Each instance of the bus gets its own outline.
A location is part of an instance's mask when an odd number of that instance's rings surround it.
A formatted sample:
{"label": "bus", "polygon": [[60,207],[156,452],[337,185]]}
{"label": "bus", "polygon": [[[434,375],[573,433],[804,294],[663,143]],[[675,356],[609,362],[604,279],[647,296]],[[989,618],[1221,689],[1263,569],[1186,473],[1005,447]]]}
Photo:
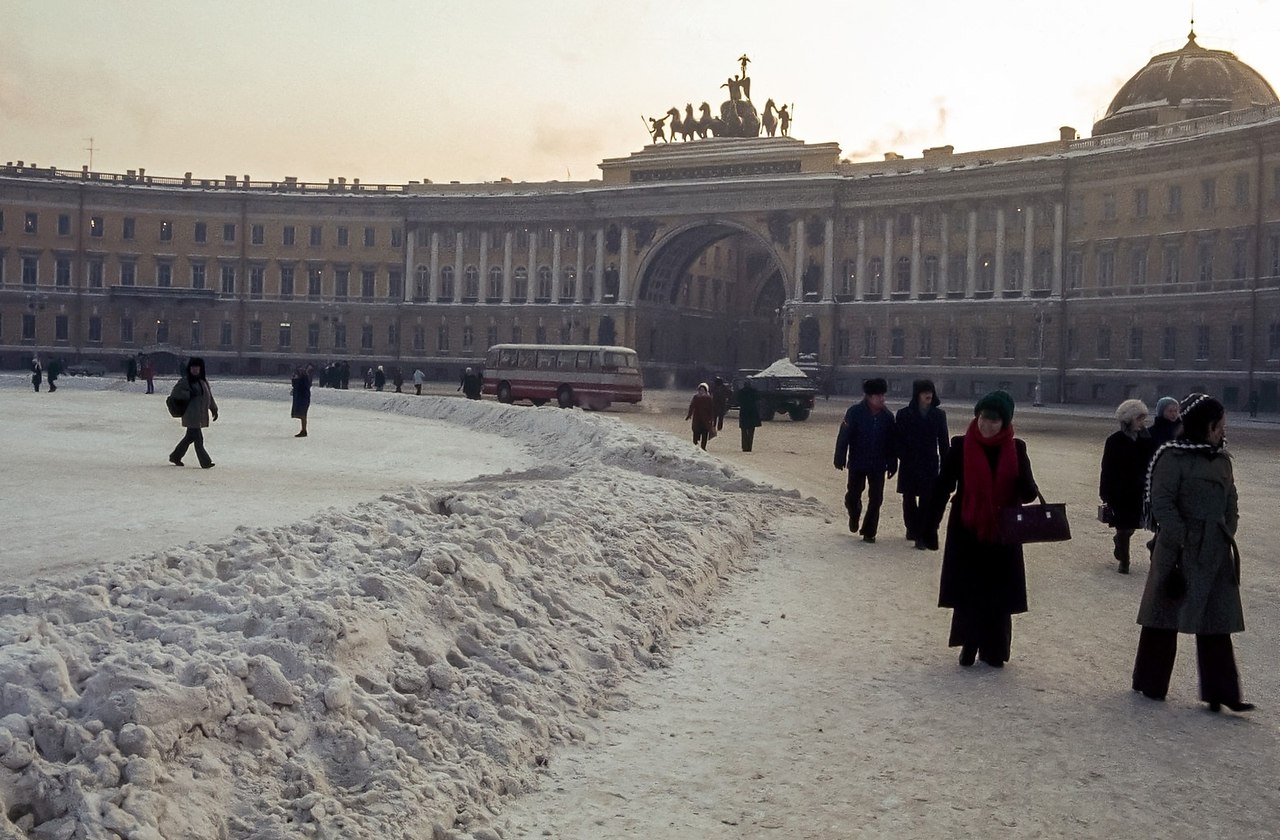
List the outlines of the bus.
{"label": "bus", "polygon": [[487,350],[482,393],[495,396],[503,404],[525,399],[538,407],[553,399],[563,408],[578,406],[591,410],[601,410],[616,402],[639,403],[644,393],[637,352],[629,348],[613,346],[531,344],[498,344]]}

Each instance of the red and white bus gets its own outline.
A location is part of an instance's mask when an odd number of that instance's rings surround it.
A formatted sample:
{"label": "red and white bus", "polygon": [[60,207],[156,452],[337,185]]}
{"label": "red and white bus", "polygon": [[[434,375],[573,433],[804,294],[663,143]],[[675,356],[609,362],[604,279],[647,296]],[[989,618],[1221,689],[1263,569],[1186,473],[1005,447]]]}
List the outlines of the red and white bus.
{"label": "red and white bus", "polygon": [[644,393],[637,352],[626,347],[579,345],[499,344],[487,350],[482,393],[496,396],[500,402],[509,403],[519,400],[528,400],[536,407],[554,399],[562,407],[580,406],[592,410],[604,409],[614,402],[639,403]]}

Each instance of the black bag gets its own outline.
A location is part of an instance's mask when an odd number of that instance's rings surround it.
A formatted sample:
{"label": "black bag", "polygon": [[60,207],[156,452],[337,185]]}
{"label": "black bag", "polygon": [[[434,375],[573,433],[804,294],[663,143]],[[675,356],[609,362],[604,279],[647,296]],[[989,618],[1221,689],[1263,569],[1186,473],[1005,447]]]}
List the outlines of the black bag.
{"label": "black bag", "polygon": [[185,413],[189,401],[180,399],[171,394],[166,400],[166,406],[171,416],[175,418],[181,418]]}
{"label": "black bag", "polygon": [[1187,589],[1187,582],[1182,567],[1180,558],[1162,583],[1162,595],[1171,600],[1180,600],[1185,596]]}
{"label": "black bag", "polygon": [[1110,505],[1105,503],[1098,506],[1098,521],[1107,525],[1114,525],[1115,517],[1114,511]]}
{"label": "black bag", "polygon": [[1038,494],[1039,504],[1005,508],[1000,511],[1000,540],[1003,544],[1016,545],[1031,543],[1064,541],[1072,539],[1064,503],[1047,503],[1042,494]]}

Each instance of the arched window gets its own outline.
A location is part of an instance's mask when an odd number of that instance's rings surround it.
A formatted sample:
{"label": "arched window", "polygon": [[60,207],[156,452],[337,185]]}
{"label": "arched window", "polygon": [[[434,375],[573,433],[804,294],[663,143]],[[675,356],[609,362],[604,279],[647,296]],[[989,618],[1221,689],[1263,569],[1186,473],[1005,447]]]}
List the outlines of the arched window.
{"label": "arched window", "polygon": [[994,255],[987,253],[980,256],[978,264],[977,291],[989,292],[994,290],[995,267]]}
{"label": "arched window", "polygon": [[868,261],[867,284],[866,294],[869,296],[881,296],[883,287],[883,276],[884,272],[882,259],[878,257],[873,257]]}
{"label": "arched window", "polygon": [[966,288],[968,265],[966,256],[959,254],[954,254],[949,258],[947,266],[947,293],[954,295],[962,295]]}
{"label": "arched window", "polygon": [[563,300],[572,300],[576,292],[576,266],[563,266],[561,270],[561,279],[560,298]]}
{"label": "arched window", "polygon": [[930,255],[925,258],[924,262],[923,293],[931,295],[935,295],[939,292],[940,272],[940,259],[935,255]]}
{"label": "arched window", "polygon": [[503,295],[503,283],[504,277],[502,267],[495,266],[489,269],[488,292],[488,298],[494,300],[500,300]]}
{"label": "arched window", "polygon": [[845,260],[842,266],[841,277],[841,285],[837,294],[848,296],[853,296],[856,283],[856,263],[851,260]]}
{"label": "arched window", "polygon": [[[526,266],[519,266],[513,270],[513,299],[519,301],[523,301],[527,299],[528,295],[528,272]],[[518,340],[513,339],[517,344]]]}
{"label": "arched window", "polygon": [[595,297],[595,275],[594,266],[587,266],[584,272],[583,279],[583,296],[586,301],[594,301]]}
{"label": "arched window", "polygon": [[1033,288],[1037,290],[1048,290],[1051,286],[1053,265],[1052,260],[1052,254],[1048,249],[1039,251],[1036,255],[1033,270]]}
{"label": "arched window", "polygon": [[901,256],[896,260],[895,275],[895,281],[894,292],[901,294],[909,294],[911,290],[911,283],[912,265],[910,256]]}
{"label": "arched window", "polygon": [[479,271],[477,267],[473,265],[468,265],[464,271],[464,283],[463,298],[471,300],[476,300],[479,296]]}
{"label": "arched window", "polygon": [[419,265],[416,270],[415,279],[415,298],[427,298],[429,294],[430,274],[430,269],[424,265]]}
{"label": "arched window", "polygon": [[454,293],[454,270],[452,266],[447,265],[440,268],[440,281],[439,298],[442,300],[452,300]]}
{"label": "arched window", "polygon": [[1004,290],[1012,292],[1019,292],[1023,291],[1024,269],[1024,260],[1022,251],[1015,250],[1008,253],[1004,269]]}
{"label": "arched window", "polygon": [[553,292],[552,283],[552,271],[549,266],[543,265],[538,268],[537,273],[537,284],[535,298],[541,300],[550,300]]}

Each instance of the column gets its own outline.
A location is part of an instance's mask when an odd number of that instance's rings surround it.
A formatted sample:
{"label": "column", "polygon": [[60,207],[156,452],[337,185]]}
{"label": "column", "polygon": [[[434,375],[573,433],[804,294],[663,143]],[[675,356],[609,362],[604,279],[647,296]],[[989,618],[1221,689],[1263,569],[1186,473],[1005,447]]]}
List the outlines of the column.
{"label": "column", "polygon": [[834,217],[830,217],[825,220],[824,233],[824,256],[822,300],[827,301],[833,301],[835,296],[834,283]]}
{"label": "column", "polygon": [[977,224],[978,212],[975,208],[969,211],[968,224],[967,259],[966,270],[965,297],[973,298],[976,287],[977,251]]}
{"label": "column", "polygon": [[624,303],[629,300],[630,294],[629,258],[630,254],[630,228],[624,225],[621,229],[621,239],[619,261],[619,282],[618,303]]}
{"label": "column", "polygon": [[453,283],[454,285],[452,298],[453,302],[458,302],[462,296],[464,245],[464,234],[459,230],[455,236]]}
{"label": "column", "polygon": [[910,295],[912,299],[919,299],[921,292],[922,267],[921,260],[922,240],[921,217],[918,212],[913,214],[912,221],[911,267],[910,286]]}
{"label": "column", "polygon": [[1064,252],[1064,207],[1060,200],[1054,204],[1054,236],[1052,294],[1056,296],[1063,296],[1063,276],[1062,272]]}
{"label": "column", "polygon": [[596,233],[596,246],[594,268],[594,284],[592,300],[592,304],[598,304],[602,302],[604,280],[603,276],[604,270],[604,251],[605,229],[601,226]]}
{"label": "column", "polygon": [[585,279],[584,275],[585,263],[585,232],[580,229],[577,232],[577,243],[576,262],[575,266],[576,276],[574,300],[575,304],[582,304],[584,300],[584,283]]}
{"label": "column", "polygon": [[895,284],[895,267],[893,261],[894,229],[896,220],[892,214],[890,217],[885,219],[884,246],[882,273],[882,284],[881,293],[882,299],[888,300],[896,289]]}
{"label": "column", "polygon": [[536,286],[537,264],[536,266],[538,233],[530,230],[529,237],[528,264],[527,265],[527,281],[525,297],[524,303],[533,303]]}
{"label": "column", "polygon": [[1019,291],[1024,294],[1033,285],[1034,254],[1034,235],[1035,223],[1034,206],[1029,202],[1024,211],[1023,266],[1023,278],[1022,287]]}
{"label": "column", "polygon": [[803,277],[805,266],[805,221],[801,218],[795,222],[794,234],[795,238],[794,251],[795,260],[794,265],[794,288],[793,299],[797,301],[804,301]]}
{"label": "column", "polygon": [[934,292],[944,298],[949,288],[949,282],[948,278],[950,258],[949,247],[949,230],[950,212],[944,210],[941,214],[941,223],[940,238],[941,250],[938,281],[939,287]]}
{"label": "column", "polygon": [[561,284],[561,265],[562,231],[557,228],[554,232],[553,239],[551,297],[552,301],[558,301],[561,295],[560,282]]}
{"label": "column", "polygon": [[488,261],[489,231],[486,229],[481,231],[480,242],[480,250],[478,267],[479,273],[479,280],[478,299],[483,301],[489,297]]}
{"label": "column", "polygon": [[510,304],[512,295],[512,275],[513,235],[511,231],[507,230],[504,234],[504,243],[503,248],[504,252],[503,263],[503,283],[502,302],[505,304]]}
{"label": "column", "polygon": [[1005,210],[1003,206],[997,208],[996,227],[996,240],[993,288],[997,294],[1004,290],[1004,267],[1006,232],[1005,227],[1006,221]]}
{"label": "column", "polygon": [[406,249],[403,291],[403,299],[406,303],[412,300],[412,291],[416,283],[415,248],[417,236],[417,231],[408,231],[406,226],[405,239]]}
{"label": "column", "polygon": [[855,299],[859,301],[864,299],[866,283],[866,229],[865,218],[859,217],[857,227],[857,237],[855,263]]}
{"label": "column", "polygon": [[438,231],[432,231],[430,242],[430,271],[428,295],[429,301],[434,303],[438,299],[439,283],[439,272],[440,238]]}

